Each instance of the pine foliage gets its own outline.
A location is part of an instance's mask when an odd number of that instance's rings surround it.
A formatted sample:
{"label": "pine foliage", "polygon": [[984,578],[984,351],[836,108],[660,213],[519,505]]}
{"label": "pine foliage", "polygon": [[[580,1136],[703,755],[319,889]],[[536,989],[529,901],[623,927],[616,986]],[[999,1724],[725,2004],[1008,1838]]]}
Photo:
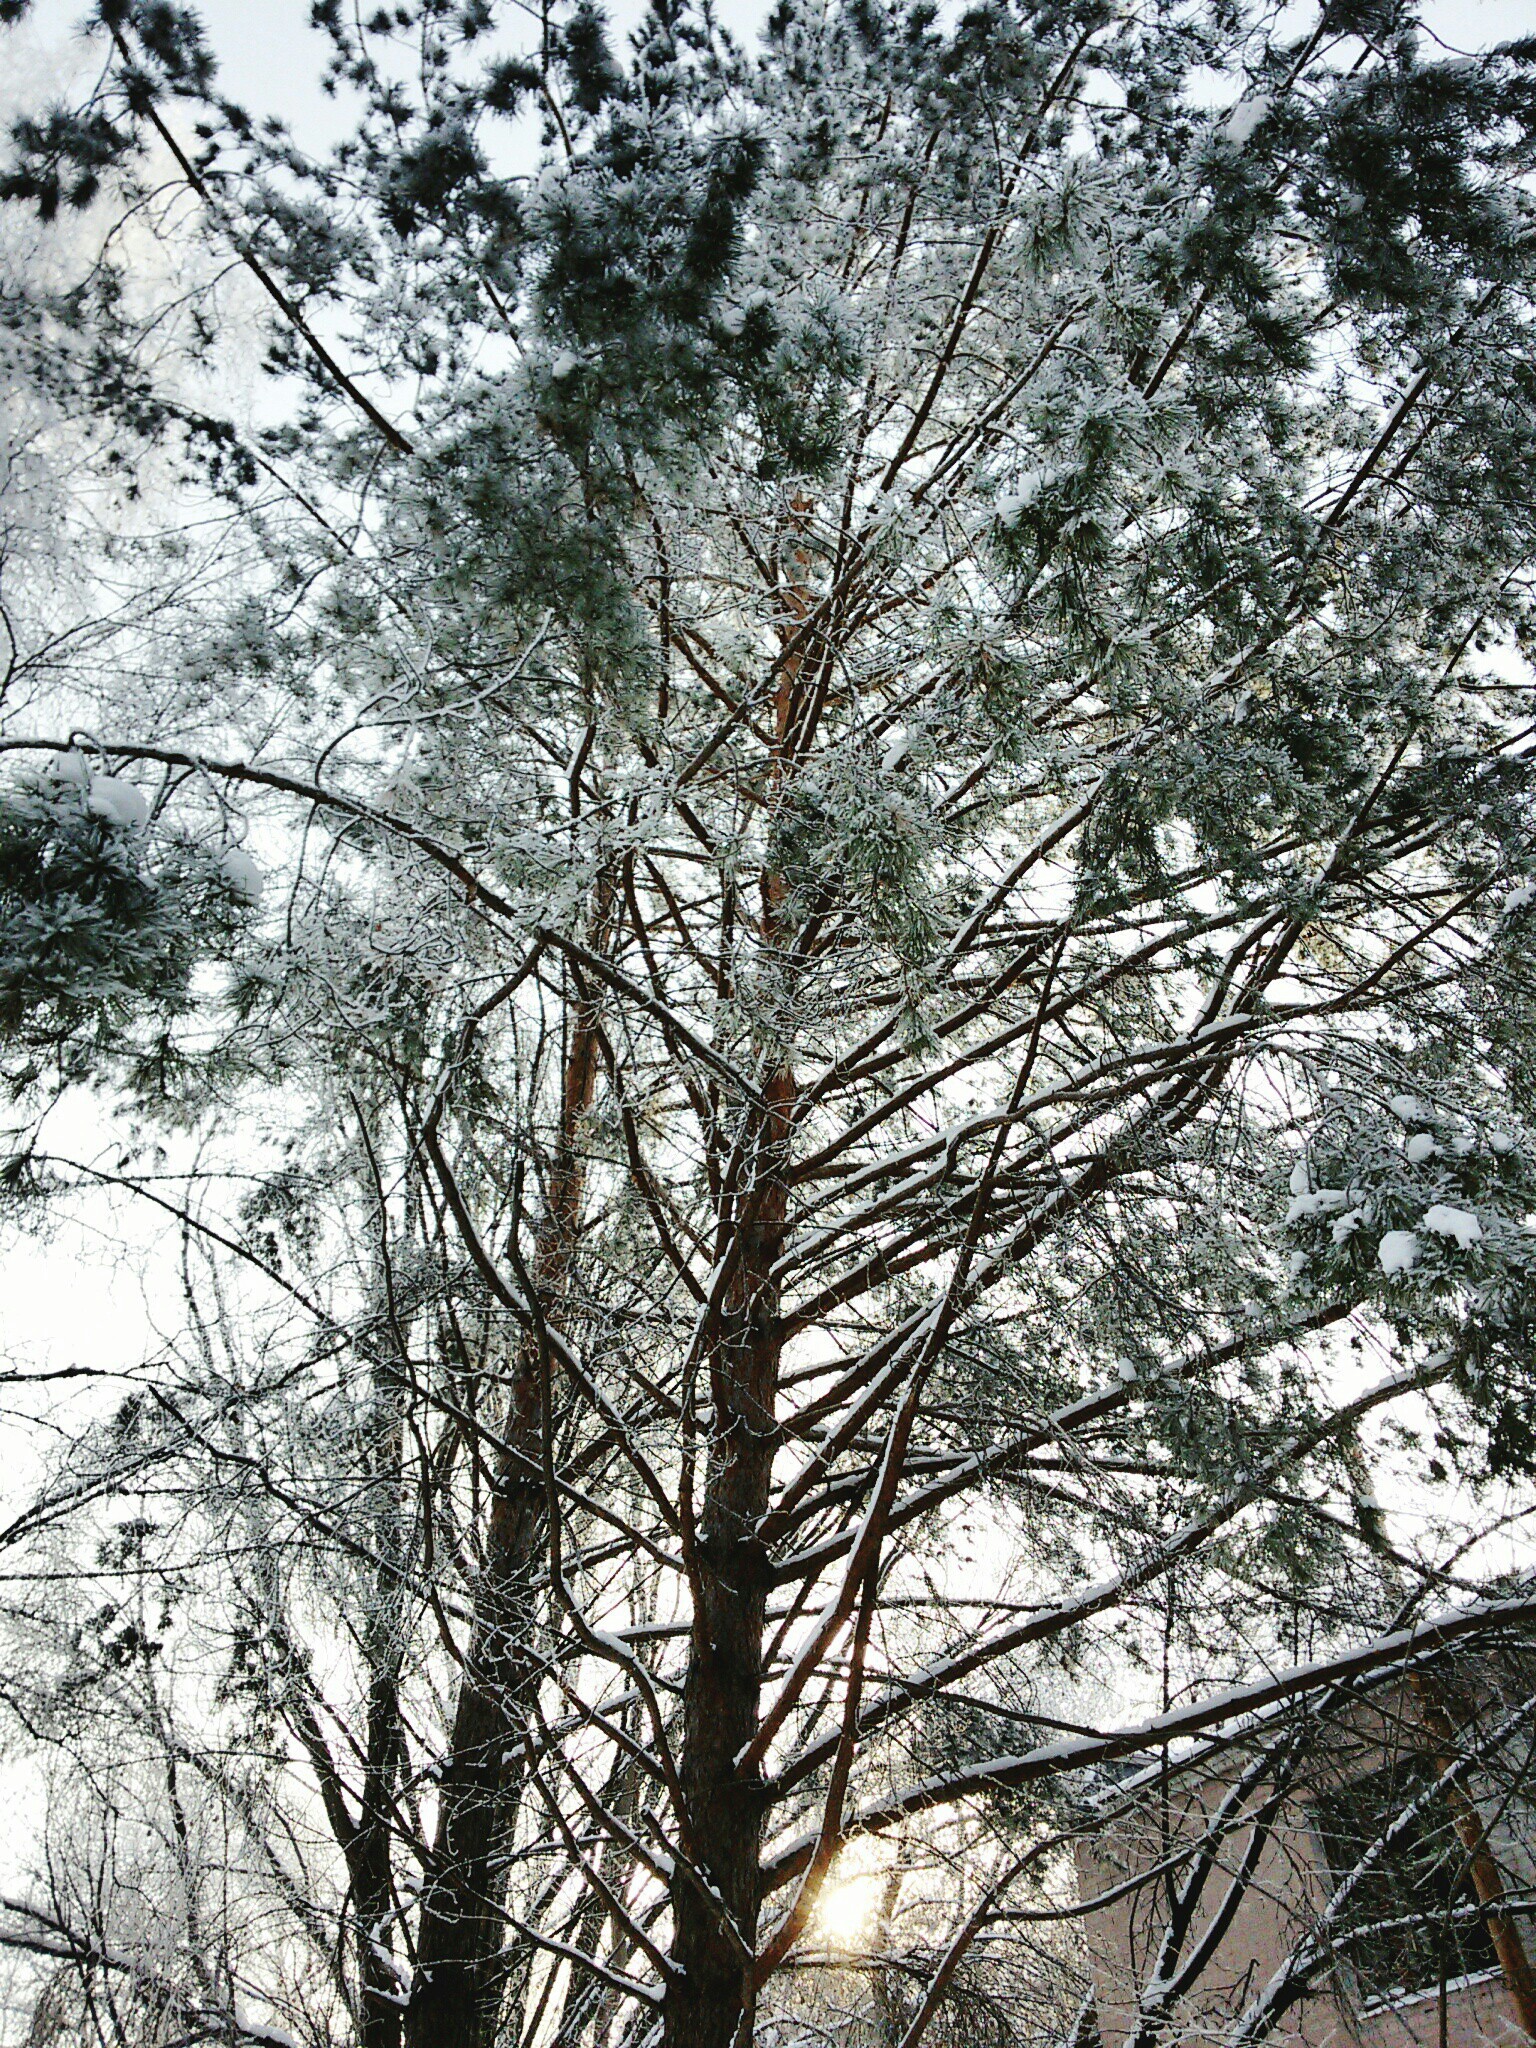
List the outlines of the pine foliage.
{"label": "pine foliage", "polygon": [[[654,0],[625,49],[590,0],[550,11],[532,41],[487,0],[311,10],[347,136],[325,156],[226,97],[194,9],[98,0],[83,93],[18,121],[1,192],[37,215],[141,224],[105,238],[89,288],[53,308],[99,475],[151,451],[169,526],[108,533],[75,630],[19,636],[0,742],[0,1028],[17,1091],[12,1206],[61,1218],[105,1179],[178,1229],[184,1315],[123,1400],[75,1409],[28,1543],[70,1560],[55,1610],[17,1594],[33,1678],[16,1703],[59,1770],[54,1884],[81,1986],[125,1971],[167,2026],[394,2048],[812,2042],[841,1998],[886,2040],[1070,2038],[1081,1960],[1004,1925],[1010,1898],[1060,1906],[1062,1843],[1095,1830],[1150,1699],[1208,1732],[1222,1687],[1396,1637],[1457,1596],[1425,1644],[1530,1626],[1530,1582],[1490,1526],[1529,1513],[1533,1190],[1531,564],[1536,557],[1536,48],[1446,54],[1399,0],[1330,0],[1310,24],[1258,6],[1052,0],[775,6],[754,52],[687,0]],[[126,1729],[120,1853],[183,1903],[117,1958],[81,1902],[113,1896],[91,1784]],[[889,1880],[878,1960],[852,1994],[817,1942],[838,1859],[864,1853]],[[52,1144],[83,1082],[123,1143],[110,1172]],[[1315,1943],[1271,2002],[1228,2014],[1232,2040],[1261,2039],[1326,1973]],[[1367,1474],[1430,1504],[1412,1547],[1389,1540]],[[251,398],[237,335],[256,320],[266,387]]]}

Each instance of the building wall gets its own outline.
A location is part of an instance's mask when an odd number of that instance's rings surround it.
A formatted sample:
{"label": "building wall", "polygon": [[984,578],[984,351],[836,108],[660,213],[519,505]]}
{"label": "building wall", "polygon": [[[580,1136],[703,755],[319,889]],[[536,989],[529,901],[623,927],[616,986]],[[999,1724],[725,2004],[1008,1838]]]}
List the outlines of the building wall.
{"label": "building wall", "polygon": [[[1178,2004],[1179,2025],[1162,2040],[1189,2047],[1221,2041],[1234,2019],[1282,1966],[1333,1887],[1304,1801],[1294,1799],[1282,1809],[1195,1990]],[[1527,2040],[1515,2024],[1503,1980],[1495,1973],[1447,1985],[1443,2006],[1438,1987],[1398,1998],[1389,2005],[1363,2008],[1326,1984],[1290,2010],[1271,2038],[1277,2048],[1478,2048]],[[1183,1876],[1177,1871],[1112,1900],[1084,1922],[1103,2048],[1126,2048],[1135,2036],[1139,1992],[1153,1974],[1168,1916],[1169,1886]],[[1200,1836],[1228,1787],[1208,1780],[1167,1795],[1160,1807],[1108,1825],[1100,1835],[1078,1846],[1078,1875],[1082,1903],[1112,1892]],[[1191,1956],[1220,1910],[1252,1839],[1248,1829],[1228,1837],[1204,1887],[1182,1954]],[[1511,1856],[1531,1851],[1527,1842],[1511,1845]]]}

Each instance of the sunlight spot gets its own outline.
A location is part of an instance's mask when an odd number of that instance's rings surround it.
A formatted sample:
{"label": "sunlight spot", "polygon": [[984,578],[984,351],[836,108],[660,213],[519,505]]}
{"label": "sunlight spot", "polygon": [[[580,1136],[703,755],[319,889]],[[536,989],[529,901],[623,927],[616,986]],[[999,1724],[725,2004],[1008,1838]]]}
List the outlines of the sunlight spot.
{"label": "sunlight spot", "polygon": [[814,1929],[830,1949],[852,1950],[864,1947],[870,1936],[879,1901],[879,1878],[871,1872],[831,1880],[824,1887],[818,1900],[814,1918]]}

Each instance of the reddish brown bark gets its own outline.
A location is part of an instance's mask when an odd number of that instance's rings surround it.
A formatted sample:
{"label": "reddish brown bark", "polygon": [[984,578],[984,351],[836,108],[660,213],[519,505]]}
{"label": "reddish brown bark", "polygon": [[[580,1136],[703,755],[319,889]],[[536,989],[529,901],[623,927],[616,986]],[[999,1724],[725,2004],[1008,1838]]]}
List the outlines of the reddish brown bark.
{"label": "reddish brown bark", "polygon": [[[760,1134],[729,1221],[733,1272],[708,1349],[712,1420],[696,1546],[695,1610],[685,1684],[680,1772],[690,1853],[704,1882],[682,1872],[672,1882],[674,1975],[665,1989],[663,2048],[751,2048],[756,1998],[756,1933],[762,1886],[760,1855],[764,1803],[761,1767],[739,1764],[758,1732],[770,1558],[762,1533],[777,1442],[777,1407],[783,1328],[774,1270],[783,1249],[788,1201],[788,1150],[796,1087],[787,1058],[764,1084]],[[798,633],[811,608],[810,557],[799,531],[811,501],[794,499],[781,661],[775,692],[775,749],[769,786],[780,790],[790,775],[808,651]],[[766,984],[776,986],[781,1025],[789,1004],[787,892],[784,877],[769,867],[761,874],[761,935]]]}
{"label": "reddish brown bark", "polygon": [[768,1106],[753,1184],[743,1198],[735,1232],[736,1269],[710,1353],[710,1382],[713,1416],[697,1542],[699,1596],[685,1687],[681,1775],[693,1857],[709,1888],[681,1875],[673,1883],[673,1957],[678,1973],[666,1989],[665,2048],[734,2048],[751,2040],[754,2000],[752,1957],[760,1896],[761,1774],[741,1772],[736,1761],[756,1734],[762,1681],[763,1628],[769,1579],[767,1551],[757,1531],[768,1504],[781,1341],[778,1294],[770,1275],[783,1246],[786,1205],[784,1154],[795,1083],[784,1068],[765,1090]]}

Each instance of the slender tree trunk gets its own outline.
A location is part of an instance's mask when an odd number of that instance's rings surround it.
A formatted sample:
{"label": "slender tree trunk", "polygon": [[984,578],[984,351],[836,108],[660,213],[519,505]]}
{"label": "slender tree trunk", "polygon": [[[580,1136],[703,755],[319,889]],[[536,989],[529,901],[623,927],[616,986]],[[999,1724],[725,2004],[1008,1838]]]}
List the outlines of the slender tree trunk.
{"label": "slender tree trunk", "polygon": [[[507,1463],[498,1474],[490,1512],[472,1643],[461,1681],[448,1753],[439,1779],[438,1823],[419,1926],[417,1967],[405,2036],[409,2048],[489,2048],[495,2037],[503,1984],[498,1958],[503,1945],[506,1860],[524,1769],[522,1751],[528,1699],[538,1676],[533,1650],[544,1527],[544,1501],[540,1485]],[[519,1359],[505,1432],[508,1443],[536,1455],[537,1406],[529,1360]]]}
{"label": "slender tree trunk", "polygon": [[[437,1830],[419,1920],[416,1975],[404,2034],[405,2048],[494,2048],[506,1980],[504,1949],[507,1862],[526,1765],[526,1719],[542,1668],[537,1649],[546,1531],[546,1502],[541,1478],[541,1361],[537,1341],[530,1335],[517,1348],[501,1437],[507,1448],[494,1476],[470,1646],[460,1684],[448,1752],[439,1779]],[[593,1100],[599,1065],[596,1002],[575,1002],[564,1068],[560,1134],[531,1275],[552,1322],[558,1322],[558,1299],[568,1275],[585,1176],[579,1130]],[[596,923],[605,923],[608,897],[600,890]]]}
{"label": "slender tree trunk", "polygon": [[698,1535],[700,1591],[684,1693],[681,1775],[690,1831],[689,1849],[710,1889],[681,1875],[673,1883],[675,1977],[667,1989],[664,2025],[665,2048],[735,2048],[750,2041],[754,2002],[751,1960],[760,1900],[759,1860],[762,1808],[760,1774],[743,1775],[735,1761],[757,1733],[768,1573],[766,1552],[756,1531],[767,1507],[774,1450],[780,1340],[777,1290],[770,1276],[782,1248],[786,1207],[784,1152],[794,1084],[787,1066],[772,1078],[756,1178],[743,1197],[734,1243],[737,1269],[709,1361],[713,1417]]}
{"label": "slender tree trunk", "polygon": [[[736,1762],[758,1733],[769,1559],[759,1531],[767,1509],[775,1450],[782,1333],[779,1290],[773,1275],[784,1246],[789,1142],[796,1086],[788,1050],[794,990],[786,880],[769,865],[760,878],[766,1031],[779,1050],[763,1087],[761,1134],[730,1222],[734,1268],[709,1353],[712,1423],[697,1536],[698,1583],[684,1690],[681,1774],[691,1854],[703,1883],[680,1871],[672,1883],[674,1975],[665,1988],[663,2048],[751,2048],[756,2002],[755,1948],[761,1896],[760,1853],[763,1809],[761,1771],[744,1772]],[[798,633],[812,606],[810,554],[801,525],[813,510],[812,500],[798,495],[792,503],[781,641],[785,654],[777,682],[771,785],[780,791],[792,776],[809,654]]]}
{"label": "slender tree trunk", "polygon": [[[402,1502],[407,1335],[396,1323],[390,1280],[389,1221],[383,1190],[376,1184],[378,1244],[375,1284],[380,1312],[390,1326],[371,1341],[371,1390],[364,1455],[369,1473],[370,1538],[374,1559],[369,1607],[360,1632],[368,1679],[362,1782],[355,1829],[345,1847],[351,1889],[360,2000],[358,2048],[401,2048],[402,2015],[395,1918],[394,1852],[398,1828],[395,1804],[401,1743],[399,1685],[405,1638],[405,1579],[402,1569],[407,1538]],[[360,1109],[359,1119],[371,1164],[374,1150]]]}
{"label": "slender tree trunk", "polygon": [[392,1853],[395,1830],[392,1809],[398,1751],[398,1646],[392,1646],[385,1660],[376,1668],[370,1687],[362,1809],[350,1864],[355,1890],[361,2006],[358,2035],[359,2048],[400,2048],[402,2021],[400,1983],[392,1963],[395,1947]]}
{"label": "slender tree trunk", "polygon": [[[358,1824],[347,1860],[354,1893],[361,2008],[359,2024],[359,2048],[400,2048],[402,2016],[399,1979],[393,1962],[395,1947],[393,1857],[396,1823],[393,1806],[399,1753],[399,1677],[403,1638],[398,1552],[380,1546],[381,1567],[375,1576],[375,1609],[366,1645],[370,1673],[362,1792]],[[380,1517],[377,1538],[401,1540],[398,1491],[401,1444],[398,1385],[390,1390],[391,1408],[380,1453],[379,1485],[389,1489],[389,1502]]]}

